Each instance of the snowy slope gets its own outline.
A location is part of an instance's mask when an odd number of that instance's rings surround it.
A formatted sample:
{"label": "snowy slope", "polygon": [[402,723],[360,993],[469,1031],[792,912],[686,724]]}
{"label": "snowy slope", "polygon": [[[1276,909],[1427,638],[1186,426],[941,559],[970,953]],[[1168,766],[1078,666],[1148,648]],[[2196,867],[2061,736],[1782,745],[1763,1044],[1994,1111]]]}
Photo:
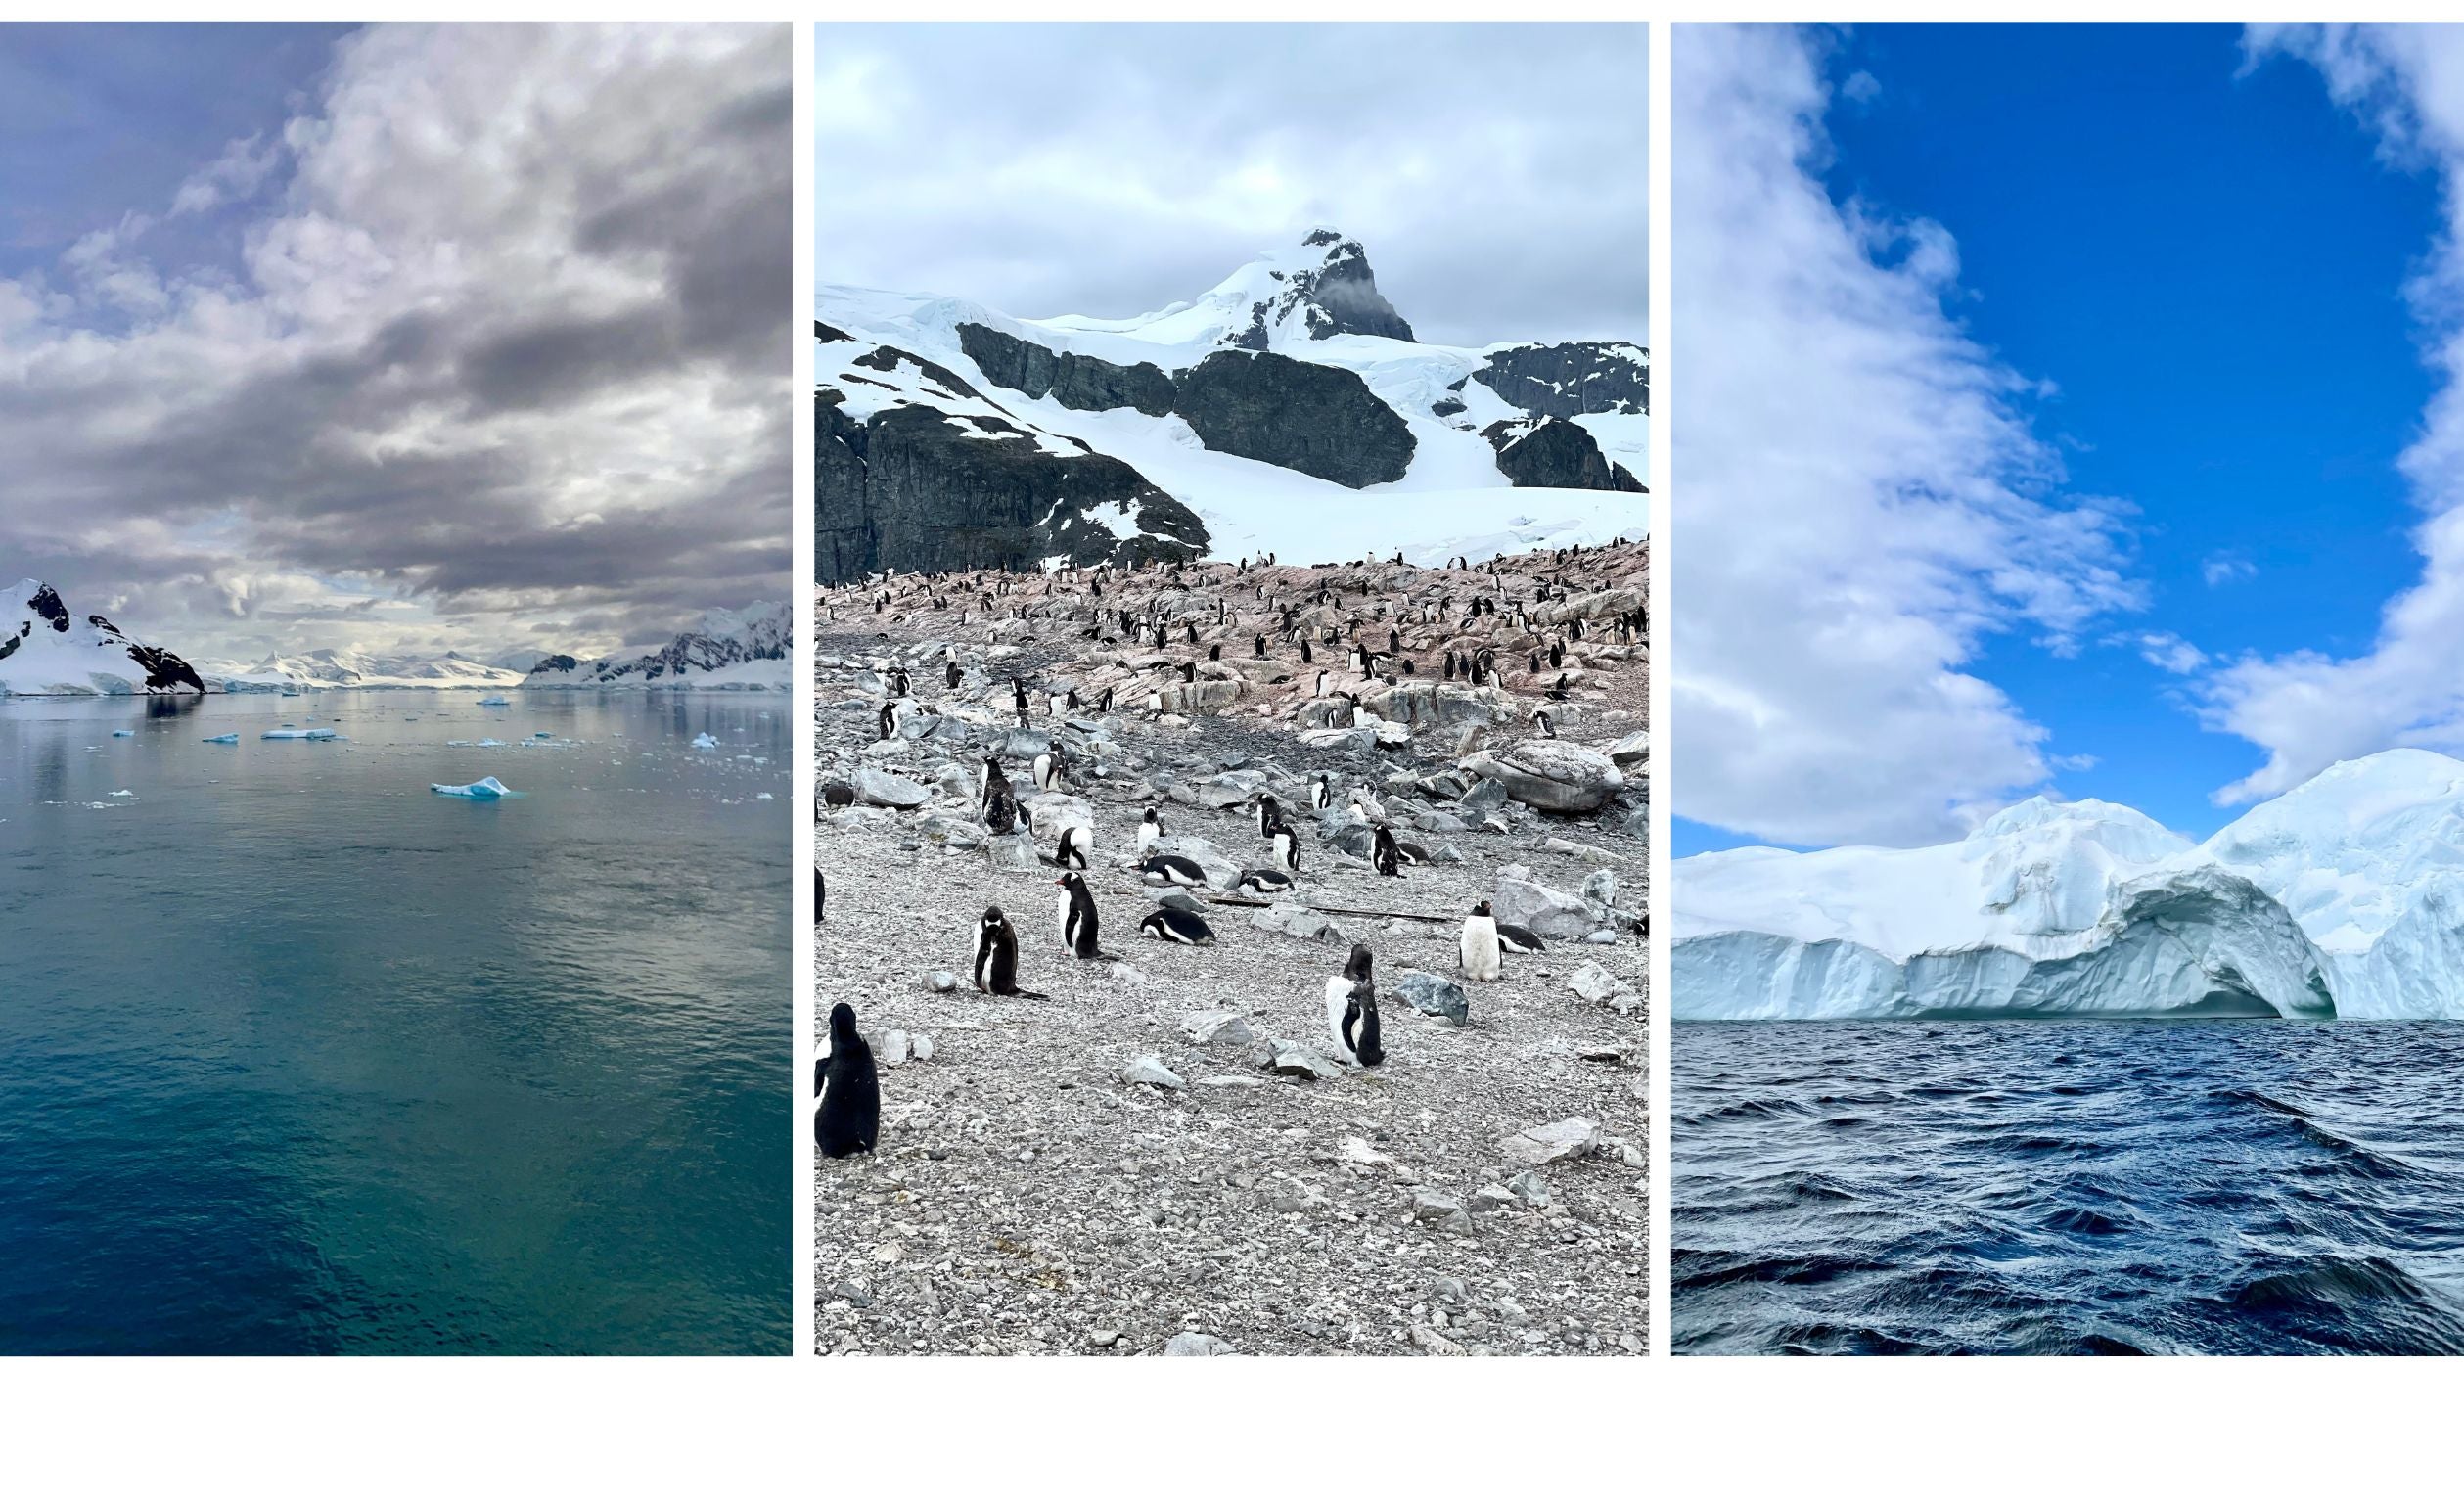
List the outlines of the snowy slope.
{"label": "snowy slope", "polygon": [[768,691],[788,691],[793,689],[792,617],[784,603],[755,603],[740,612],[717,610],[707,613],[697,625],[659,649],[587,661],[568,656],[549,656],[520,681],[525,689],[559,688]]}
{"label": "snowy slope", "polygon": [[[819,297],[818,380],[827,403],[854,425],[903,407],[945,413],[955,431],[991,447],[1024,436],[1051,457],[1092,454],[1117,459],[1204,523],[1203,553],[1223,558],[1272,551],[1289,563],[1390,553],[1438,560],[1472,539],[1522,542],[1532,529],[1554,545],[1645,534],[1648,503],[1638,492],[1604,489],[1618,468],[1630,485],[1649,475],[1649,419],[1641,399],[1650,358],[1640,346],[1612,341],[1546,347],[1519,342],[1473,349],[1420,343],[1373,287],[1359,244],[1325,230],[1264,253],[1196,299],[1136,317],[1020,319],[961,298],[825,286]],[[1283,456],[1256,456],[1220,434],[1203,439],[1185,395],[1194,373],[1219,365],[1230,353],[1251,353],[1349,375],[1389,418],[1379,446],[1396,451],[1397,468],[1365,484],[1346,484]],[[1514,484],[1499,446],[1544,426],[1573,426],[1609,473],[1586,484]],[[1149,540],[1164,549],[1187,534],[1157,526]]]}
{"label": "snowy slope", "polygon": [[[2037,799],[2004,811],[1962,843],[1918,849],[1843,848],[1803,855],[1757,847],[1690,857],[1675,864],[1677,1015],[1696,1019],[1874,1017],[1975,1013],[2101,1015],[2236,1011],[2253,999],[2279,1013],[2364,1018],[2464,1018],[2464,762],[2420,750],[2397,750],[2336,765],[2194,846],[2129,808],[2089,801],[2064,805]],[[2162,936],[2133,934],[2146,921]]]}
{"label": "snowy slope", "polygon": [[168,651],[131,641],[104,616],[73,616],[58,593],[42,582],[23,578],[0,595],[0,695],[116,695],[205,689],[204,680],[184,660]]}

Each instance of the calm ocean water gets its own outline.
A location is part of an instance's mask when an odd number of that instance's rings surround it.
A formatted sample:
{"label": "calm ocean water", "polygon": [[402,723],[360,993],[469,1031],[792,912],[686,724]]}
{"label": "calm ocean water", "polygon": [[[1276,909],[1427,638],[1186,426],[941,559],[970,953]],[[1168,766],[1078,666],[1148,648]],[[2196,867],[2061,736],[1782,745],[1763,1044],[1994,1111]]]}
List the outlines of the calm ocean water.
{"label": "calm ocean water", "polygon": [[1679,1025],[1673,1029],[1673,1346],[1678,1352],[2452,1352],[2464,1350],[2464,1023],[2212,1022],[2135,1025],[2043,1023]]}
{"label": "calm ocean water", "polygon": [[[479,708],[478,691],[0,701],[0,1351],[785,1351],[791,1343],[790,703],[781,697],[510,692],[511,708]],[[428,793],[492,774],[525,798],[479,804]],[[263,742],[259,733],[285,723],[336,727],[349,742]],[[540,731],[576,747],[447,748],[448,739],[524,741]]]}

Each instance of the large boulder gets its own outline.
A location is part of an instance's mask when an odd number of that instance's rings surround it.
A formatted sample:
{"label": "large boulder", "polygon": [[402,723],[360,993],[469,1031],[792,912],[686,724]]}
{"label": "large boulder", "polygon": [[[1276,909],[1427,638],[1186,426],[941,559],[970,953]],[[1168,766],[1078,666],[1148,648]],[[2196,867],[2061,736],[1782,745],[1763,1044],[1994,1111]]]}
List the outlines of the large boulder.
{"label": "large boulder", "polygon": [[1502,870],[1496,881],[1492,911],[1497,922],[1525,927],[1545,937],[1576,941],[1589,936],[1606,919],[1583,898]]}
{"label": "large boulder", "polygon": [[1625,779],[1610,756],[1579,745],[1554,739],[1524,741],[1503,754],[1483,749],[1461,762],[1461,767],[1477,777],[1497,779],[1512,798],[1540,810],[1558,813],[1586,813],[1597,811],[1623,788]]}
{"label": "large boulder", "polygon": [[915,781],[893,773],[866,768],[856,770],[852,782],[858,799],[870,805],[905,810],[921,807],[931,799],[932,791]]}

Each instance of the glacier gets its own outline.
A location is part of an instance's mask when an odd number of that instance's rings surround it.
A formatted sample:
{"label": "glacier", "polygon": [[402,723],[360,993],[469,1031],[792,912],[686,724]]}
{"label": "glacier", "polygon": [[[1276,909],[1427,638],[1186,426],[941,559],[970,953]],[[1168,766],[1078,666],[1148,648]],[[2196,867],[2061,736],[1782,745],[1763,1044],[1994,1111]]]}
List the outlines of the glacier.
{"label": "glacier", "polygon": [[2464,760],[2405,748],[2338,764],[2196,844],[2125,805],[2033,798],[1998,813],[1960,842],[1911,849],[1848,847],[1802,853],[1757,846],[1689,857],[1674,864],[1673,980],[1679,1020],[2221,1017],[2464,1018]]}

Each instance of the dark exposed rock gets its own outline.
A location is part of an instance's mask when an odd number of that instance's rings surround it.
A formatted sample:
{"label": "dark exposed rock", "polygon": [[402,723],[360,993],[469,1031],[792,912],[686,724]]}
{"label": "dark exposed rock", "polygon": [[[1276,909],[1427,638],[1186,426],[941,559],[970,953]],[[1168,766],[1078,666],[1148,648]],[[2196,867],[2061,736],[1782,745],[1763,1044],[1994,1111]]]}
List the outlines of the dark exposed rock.
{"label": "dark exposed rock", "polygon": [[[1409,342],[1415,339],[1412,329],[1378,290],[1362,245],[1331,230],[1318,229],[1304,239],[1303,246],[1328,248],[1319,267],[1294,274],[1269,307],[1253,322],[1261,326],[1264,318],[1282,318],[1295,308],[1302,309],[1305,326],[1314,341],[1342,334],[1377,336]],[[1244,340],[1233,342],[1257,349]]]}
{"label": "dark exposed rock", "polygon": [[544,658],[532,668],[531,673],[569,673],[579,667],[579,661],[574,657],[567,655],[552,655]]}
{"label": "dark exposed rock", "polygon": [[1271,354],[1218,350],[1181,376],[1175,409],[1209,449],[1278,465],[1355,488],[1403,477],[1417,445],[1404,420],[1375,395],[1357,373]]}
{"label": "dark exposed rock", "polygon": [[1609,460],[1589,432],[1568,420],[1547,417],[1530,427],[1517,421],[1498,421],[1481,432],[1498,450],[1498,468],[1516,486],[1554,487],[1640,492],[1646,489],[1628,470]]}
{"label": "dark exposed rock", "polygon": [[1465,412],[1467,406],[1460,398],[1449,396],[1436,401],[1432,406],[1432,414],[1441,418],[1450,417]]}
{"label": "dark exposed rock", "polygon": [[56,590],[44,584],[26,601],[27,608],[48,622],[55,631],[67,632],[70,625],[70,616]]}
{"label": "dark exposed rock", "polygon": [[894,374],[901,364],[914,367],[928,381],[943,388],[942,396],[982,399],[982,393],[942,366],[893,346],[880,345],[853,359],[853,365]]}
{"label": "dark exposed rock", "polygon": [[824,342],[844,342],[850,341],[854,338],[842,330],[817,319],[814,322],[814,332],[816,340]]}
{"label": "dark exposed rock", "polygon": [[1173,381],[1152,362],[1123,366],[1072,352],[1057,352],[1031,341],[1023,340],[978,323],[961,323],[958,332],[964,351],[992,384],[1036,397],[1051,396],[1066,407],[1088,412],[1129,407],[1158,418],[1171,411],[1173,404]]}
{"label": "dark exposed rock", "polygon": [[1517,345],[1490,352],[1484,365],[1475,376],[1512,405],[1536,415],[1564,419],[1591,413],[1644,414],[1649,412],[1649,357],[1643,348],[1620,342],[1574,342],[1551,344]]}
{"label": "dark exposed rock", "polygon": [[[1032,569],[1056,555],[1079,565],[1197,559],[1209,537],[1196,516],[1125,463],[1100,454],[1057,455],[1028,434],[973,434],[941,412],[917,405],[886,409],[860,425],[817,398],[816,503],[816,576],[828,582],[884,570],[935,571],[983,568]],[[1127,508],[1140,537],[1120,538],[1099,516],[1116,517],[1115,508]]]}

